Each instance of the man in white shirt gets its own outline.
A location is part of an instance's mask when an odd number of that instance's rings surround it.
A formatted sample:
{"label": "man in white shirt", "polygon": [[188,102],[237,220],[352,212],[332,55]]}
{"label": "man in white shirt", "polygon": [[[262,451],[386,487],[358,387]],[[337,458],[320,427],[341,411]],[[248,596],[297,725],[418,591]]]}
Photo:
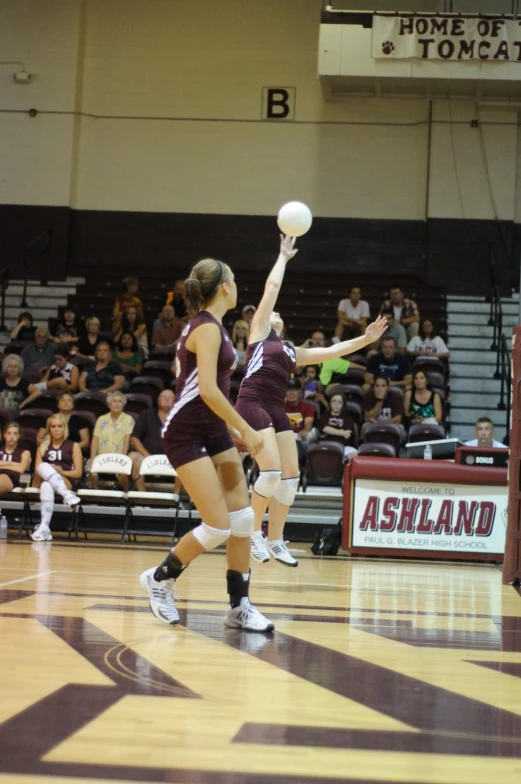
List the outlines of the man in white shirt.
{"label": "man in white shirt", "polygon": [[[347,339],[364,334],[370,318],[369,303],[361,299],[361,289],[355,286],[351,288],[349,298],[341,300],[337,310],[338,322],[335,331],[335,337]],[[344,336],[344,332],[348,333]]]}
{"label": "man in white shirt", "polygon": [[490,418],[486,417],[480,417],[476,422],[476,439],[465,442],[465,446],[487,448],[506,448],[504,444],[493,439],[494,431],[494,427]]}

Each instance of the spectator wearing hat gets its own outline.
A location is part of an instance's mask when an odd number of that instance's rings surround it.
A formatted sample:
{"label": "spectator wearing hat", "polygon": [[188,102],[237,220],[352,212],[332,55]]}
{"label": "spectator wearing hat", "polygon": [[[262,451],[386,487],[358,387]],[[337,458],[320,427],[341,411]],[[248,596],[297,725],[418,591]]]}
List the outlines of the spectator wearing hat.
{"label": "spectator wearing hat", "polygon": [[257,309],[254,304],[248,304],[243,307],[241,316],[242,320],[246,321],[249,327],[250,326],[254,316]]}
{"label": "spectator wearing hat", "polygon": [[41,381],[35,384],[30,384],[28,389],[29,393],[29,397],[24,401],[24,406],[26,406],[38,397],[45,391],[50,390],[60,390],[64,392],[74,392],[78,389],[79,373],[78,367],[73,364],[69,361],[70,349],[65,343],[56,347],[54,353],[53,364],[45,371]]}
{"label": "spectator wearing hat", "polygon": [[289,379],[285,409],[297,442],[297,447],[299,458],[303,458],[306,453],[308,445],[308,439],[312,430],[315,416],[315,408],[309,403],[302,400],[302,391],[300,382],[296,379]]}

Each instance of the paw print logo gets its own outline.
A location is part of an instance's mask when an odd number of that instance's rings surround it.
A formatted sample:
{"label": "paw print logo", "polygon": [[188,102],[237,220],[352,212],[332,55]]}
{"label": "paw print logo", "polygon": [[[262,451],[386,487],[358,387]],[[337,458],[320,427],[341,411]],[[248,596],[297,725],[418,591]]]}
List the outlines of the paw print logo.
{"label": "paw print logo", "polygon": [[382,50],[385,55],[390,55],[395,49],[395,47],[393,43],[389,41],[385,41],[382,45]]}

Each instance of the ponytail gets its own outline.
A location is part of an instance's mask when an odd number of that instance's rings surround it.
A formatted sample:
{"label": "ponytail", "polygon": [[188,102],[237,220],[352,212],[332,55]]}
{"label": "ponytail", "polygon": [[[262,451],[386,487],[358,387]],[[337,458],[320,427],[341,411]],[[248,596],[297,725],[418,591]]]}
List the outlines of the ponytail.
{"label": "ponytail", "polygon": [[220,261],[210,258],[199,261],[192,270],[189,278],[185,281],[184,298],[188,311],[190,317],[193,318],[215,295],[219,286],[224,282],[229,281],[229,268]]}

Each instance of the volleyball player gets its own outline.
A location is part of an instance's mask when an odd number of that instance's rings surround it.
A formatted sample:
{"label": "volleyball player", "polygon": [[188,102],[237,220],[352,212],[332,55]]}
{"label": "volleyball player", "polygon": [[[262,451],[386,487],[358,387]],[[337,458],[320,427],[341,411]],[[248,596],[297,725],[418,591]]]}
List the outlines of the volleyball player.
{"label": "volleyball player", "polygon": [[[302,366],[316,364],[357,351],[381,337],[386,327],[386,319],[381,317],[367,327],[365,335],[324,348],[296,348],[280,339],[284,325],[280,315],[273,311],[282,283],[287,262],[296,255],[295,238],[281,236],[280,254],[266,282],[264,294],[250,326],[249,342],[245,360],[245,373],[236,404],[236,410],[262,437],[263,445],[256,458],[260,472],[253,489],[252,504],[255,516],[254,531],[251,538],[251,554],[253,559],[260,562],[268,562],[271,554],[277,561],[295,568],[299,563],[289,552],[283,538],[284,525],[299,484],[299,466],[295,437],[284,408],[285,398],[290,376],[298,365]],[[262,520],[269,504],[269,539],[266,545],[261,529]]]}
{"label": "volleyball player", "polygon": [[2,429],[3,442],[0,448],[0,498],[19,486],[21,475],[29,470],[31,459],[30,452],[19,447],[19,443],[21,435],[19,423],[14,422],[7,422]]}
{"label": "volleyball player", "polygon": [[224,314],[236,305],[237,290],[232,271],[225,263],[212,259],[205,259],[196,264],[186,282],[184,295],[191,319],[183,332],[178,345],[176,399],[164,426],[165,453],[200,513],[202,523],[185,535],[159,566],[147,570],[140,576],[141,585],[149,596],[151,610],[158,619],[169,624],[178,624],[179,618],[175,605],[173,586],[189,563],[200,554],[226,543],[228,568],[226,576],[230,607],[223,622],[228,627],[261,632],[272,631],[273,625],[249,602],[249,581],[250,540],[254,519],[240,458],[227,426],[234,429],[250,453],[255,456],[262,447],[262,436],[256,433],[233,408],[229,401],[230,377],[237,361],[232,342],[222,324]]}

